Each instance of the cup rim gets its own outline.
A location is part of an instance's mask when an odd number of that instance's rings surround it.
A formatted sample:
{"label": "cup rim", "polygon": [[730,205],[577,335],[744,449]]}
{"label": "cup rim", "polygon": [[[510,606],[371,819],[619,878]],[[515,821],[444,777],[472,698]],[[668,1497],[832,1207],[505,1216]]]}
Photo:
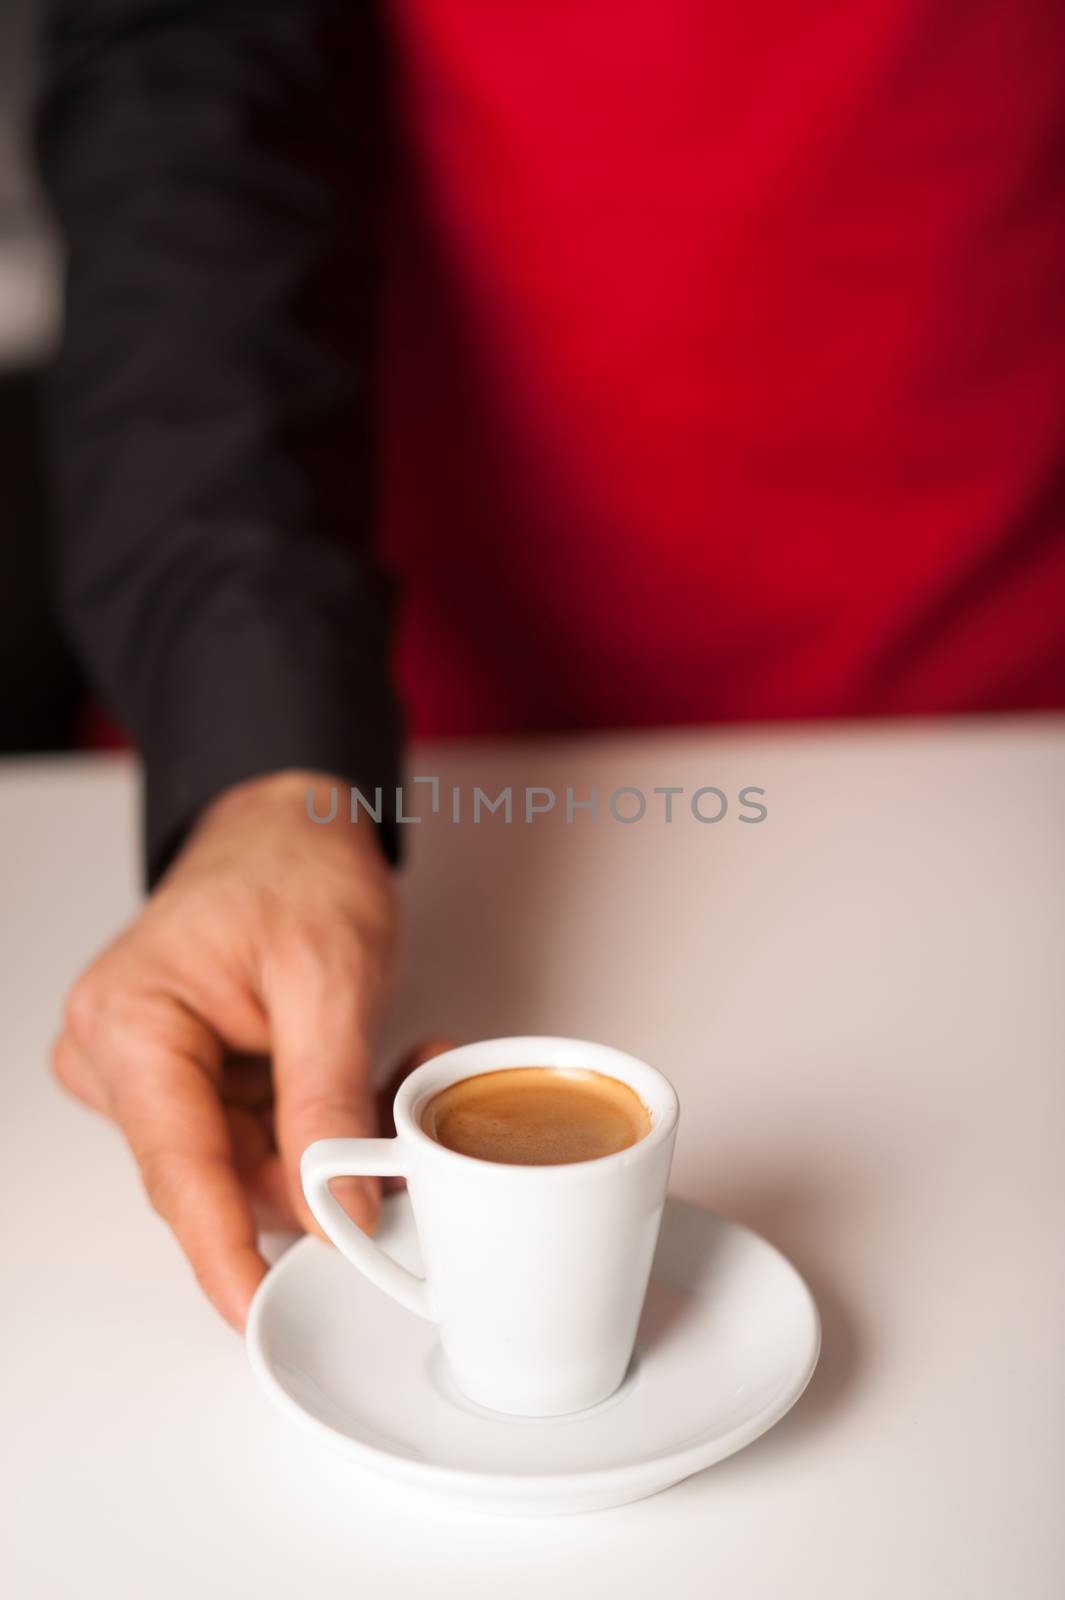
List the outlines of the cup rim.
{"label": "cup rim", "polygon": [[[418,1151],[419,1159],[432,1159],[496,1174],[499,1179],[531,1183],[560,1182],[601,1174],[605,1176],[643,1160],[674,1134],[680,1110],[675,1088],[660,1070],[628,1053],[603,1043],[557,1036],[520,1035],[478,1041],[458,1046],[425,1062],[406,1078],[397,1092],[393,1107],[397,1137]],[[431,1138],[421,1125],[418,1110],[428,1098],[464,1078],[484,1072],[526,1067],[592,1070],[625,1083],[637,1093],[651,1117],[651,1130],[633,1145],[608,1155],[573,1162],[545,1165],[529,1165],[491,1161],[450,1149]]]}

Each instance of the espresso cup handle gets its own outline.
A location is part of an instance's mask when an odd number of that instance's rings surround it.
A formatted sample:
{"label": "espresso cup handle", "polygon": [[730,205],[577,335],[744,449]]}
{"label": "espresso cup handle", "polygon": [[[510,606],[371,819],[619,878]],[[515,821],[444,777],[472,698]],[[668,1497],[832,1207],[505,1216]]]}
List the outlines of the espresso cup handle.
{"label": "espresso cup handle", "polygon": [[437,1321],[427,1280],[414,1274],[392,1259],[350,1218],[330,1191],[329,1181],[340,1177],[405,1175],[398,1138],[343,1138],[316,1141],[303,1152],[300,1168],[303,1189],[314,1217],[341,1253],[371,1281],[411,1311],[431,1321]]}

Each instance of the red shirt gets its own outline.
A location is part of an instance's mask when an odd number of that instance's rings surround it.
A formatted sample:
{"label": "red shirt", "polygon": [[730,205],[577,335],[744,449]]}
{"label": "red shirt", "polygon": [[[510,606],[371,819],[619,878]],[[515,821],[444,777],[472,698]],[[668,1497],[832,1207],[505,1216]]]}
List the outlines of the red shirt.
{"label": "red shirt", "polygon": [[709,0],[395,0],[390,10],[409,160],[395,219],[383,546],[407,592],[397,667],[417,733],[463,733],[739,719],[1063,706],[1065,699],[1065,38],[1060,0],[819,0],[728,5]]}

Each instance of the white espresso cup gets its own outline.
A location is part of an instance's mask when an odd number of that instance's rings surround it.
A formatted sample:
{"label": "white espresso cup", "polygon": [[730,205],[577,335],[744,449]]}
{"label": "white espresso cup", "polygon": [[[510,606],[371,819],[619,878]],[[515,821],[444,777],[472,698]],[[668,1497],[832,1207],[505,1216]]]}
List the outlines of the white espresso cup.
{"label": "white espresso cup", "polygon": [[[407,1309],[435,1323],[455,1380],[468,1398],[488,1408],[524,1416],[562,1415],[596,1405],[618,1388],[630,1363],[665,1199],[678,1116],[677,1094],[662,1074],[634,1057],[600,1044],[554,1037],[515,1037],[464,1045],[424,1063],[403,1082],[394,1101],[396,1137],[320,1140],[306,1149],[300,1163],[303,1186],[313,1215],[346,1258]],[[431,1138],[420,1122],[429,1100],[446,1087],[477,1074],[518,1066],[590,1070],[621,1081],[633,1089],[649,1113],[651,1128],[639,1142],[605,1157],[554,1165],[512,1165],[455,1152]],[[350,1219],[329,1190],[330,1180],[355,1175],[401,1175],[406,1179],[425,1268],[424,1279],[398,1264]]]}

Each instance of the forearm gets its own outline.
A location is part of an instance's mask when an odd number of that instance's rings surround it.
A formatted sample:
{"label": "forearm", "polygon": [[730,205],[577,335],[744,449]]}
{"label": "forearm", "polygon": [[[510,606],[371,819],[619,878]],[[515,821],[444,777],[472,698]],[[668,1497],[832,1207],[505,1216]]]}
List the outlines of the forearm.
{"label": "forearm", "polygon": [[153,4],[148,0],[95,0],[54,10],[48,35],[39,142],[42,166],[68,245],[67,330],[53,378],[51,416],[62,603],[71,633],[104,697],[141,746],[147,771],[149,868],[156,875],[197,813],[220,790],[258,773],[297,767],[330,771],[391,790],[398,761],[398,718],[387,675],[390,588],[367,551],[371,510],[369,381],[366,330],[372,298],[376,61],[359,9],[297,0]]}

